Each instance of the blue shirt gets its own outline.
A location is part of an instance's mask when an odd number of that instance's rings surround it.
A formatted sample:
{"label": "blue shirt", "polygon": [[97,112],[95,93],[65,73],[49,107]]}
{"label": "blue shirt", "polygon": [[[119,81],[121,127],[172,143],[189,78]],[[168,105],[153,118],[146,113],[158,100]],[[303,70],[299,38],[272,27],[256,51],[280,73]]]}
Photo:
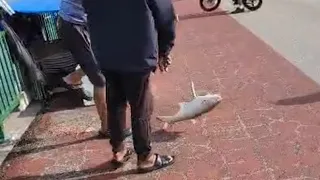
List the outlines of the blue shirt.
{"label": "blue shirt", "polygon": [[84,9],[82,5],[82,0],[61,0],[60,8],[59,13],[60,17],[66,21],[67,21],[71,23],[83,25],[87,23],[87,16]]}

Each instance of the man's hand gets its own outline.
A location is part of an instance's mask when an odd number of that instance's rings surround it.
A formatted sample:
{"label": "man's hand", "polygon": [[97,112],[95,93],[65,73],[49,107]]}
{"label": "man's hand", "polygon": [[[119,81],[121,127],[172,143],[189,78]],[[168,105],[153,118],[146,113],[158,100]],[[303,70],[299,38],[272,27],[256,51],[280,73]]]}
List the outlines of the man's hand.
{"label": "man's hand", "polygon": [[161,72],[168,72],[168,67],[171,65],[172,61],[172,60],[170,56],[160,56],[158,61],[158,65]]}

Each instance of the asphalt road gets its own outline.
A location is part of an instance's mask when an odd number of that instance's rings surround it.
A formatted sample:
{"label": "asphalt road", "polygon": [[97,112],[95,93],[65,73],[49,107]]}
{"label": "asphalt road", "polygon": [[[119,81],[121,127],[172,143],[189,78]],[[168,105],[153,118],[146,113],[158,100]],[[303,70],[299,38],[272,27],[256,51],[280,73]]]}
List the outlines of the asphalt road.
{"label": "asphalt road", "polygon": [[[320,22],[319,18],[320,16],[320,0],[264,0],[264,4],[260,10],[254,12],[232,15],[236,20],[250,30],[250,31],[263,40],[284,57],[297,67],[312,79],[318,83],[320,83]],[[225,0],[222,5],[223,9],[232,10],[232,4],[227,0]]]}

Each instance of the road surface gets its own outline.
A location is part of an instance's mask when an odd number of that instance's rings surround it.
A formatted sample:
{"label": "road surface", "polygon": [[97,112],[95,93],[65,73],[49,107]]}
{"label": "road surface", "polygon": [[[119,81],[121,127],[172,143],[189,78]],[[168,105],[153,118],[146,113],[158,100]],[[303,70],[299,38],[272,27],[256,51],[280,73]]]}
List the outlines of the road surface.
{"label": "road surface", "polygon": [[[263,6],[260,10],[255,12],[232,15],[235,19],[268,44],[312,79],[318,83],[320,83],[320,49],[319,51],[320,43],[320,23],[319,19],[320,15],[320,1],[316,0],[264,0]],[[230,2],[224,0],[222,8],[229,10],[233,8]]]}

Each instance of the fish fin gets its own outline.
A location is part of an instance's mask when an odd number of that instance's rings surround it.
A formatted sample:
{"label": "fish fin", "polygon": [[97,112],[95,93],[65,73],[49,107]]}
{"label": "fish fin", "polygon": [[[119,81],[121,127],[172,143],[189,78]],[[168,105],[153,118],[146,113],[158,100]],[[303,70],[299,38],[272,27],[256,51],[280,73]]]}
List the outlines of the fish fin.
{"label": "fish fin", "polygon": [[192,124],[196,124],[196,120],[194,119],[191,120]]}
{"label": "fish fin", "polygon": [[194,83],[195,82],[191,81],[191,89],[193,97],[196,98],[197,96],[195,89]]}
{"label": "fish fin", "polygon": [[210,94],[208,91],[204,90],[197,90],[196,92],[197,96],[205,96]]}

